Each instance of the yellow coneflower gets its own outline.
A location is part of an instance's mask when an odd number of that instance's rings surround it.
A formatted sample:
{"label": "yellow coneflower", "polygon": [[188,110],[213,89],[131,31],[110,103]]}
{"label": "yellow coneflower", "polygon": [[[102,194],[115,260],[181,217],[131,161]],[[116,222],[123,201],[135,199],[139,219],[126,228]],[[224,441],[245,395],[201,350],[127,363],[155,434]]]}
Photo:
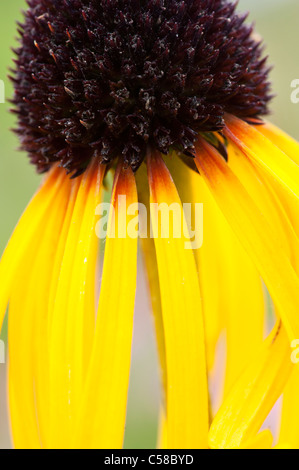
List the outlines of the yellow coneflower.
{"label": "yellow coneflower", "polygon": [[[8,341],[9,345],[9,404],[13,441],[16,448],[122,448],[129,377],[137,267],[138,236],[141,224],[146,226],[140,239],[151,296],[161,368],[162,395],[159,446],[166,448],[272,448],[271,431],[258,432],[281,393],[285,391],[278,447],[299,447],[295,391],[299,382],[291,347],[299,336],[299,218],[299,144],[262,119],[270,99],[268,71],[260,43],[229,0],[106,0],[29,0],[16,59],[14,107],[18,117],[18,135],[31,160],[46,177],[24,213],[9,242],[0,264],[0,308],[1,322],[9,303]],[[219,411],[208,390],[208,377],[213,377],[217,344],[222,331],[226,332],[225,378]],[[111,174],[114,179],[102,268],[99,250],[99,225],[105,186]],[[194,230],[203,230],[203,245],[192,244],[192,225],[183,211],[184,204],[203,204],[203,227]],[[277,324],[264,341],[265,284],[277,312]],[[167,225],[160,204],[169,209],[172,224]],[[150,219],[141,218],[141,205]]]}

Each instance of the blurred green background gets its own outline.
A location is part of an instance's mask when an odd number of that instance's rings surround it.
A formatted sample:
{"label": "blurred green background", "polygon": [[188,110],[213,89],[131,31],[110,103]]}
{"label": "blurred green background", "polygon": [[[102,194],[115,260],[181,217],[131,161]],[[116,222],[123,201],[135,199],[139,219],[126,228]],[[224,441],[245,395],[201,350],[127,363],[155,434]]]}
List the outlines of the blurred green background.
{"label": "blurred green background", "polygon": [[[264,39],[270,63],[274,66],[271,76],[276,97],[273,101],[271,120],[299,140],[299,105],[292,104],[290,98],[292,80],[299,79],[299,62],[298,57],[299,33],[298,29],[299,7],[299,0],[240,0],[238,9],[251,11],[249,19],[256,23],[256,29]],[[132,368],[130,387],[125,445],[129,448],[155,448],[159,397],[157,362],[150,315],[144,279],[140,276],[138,282]],[[18,143],[17,139],[10,129],[14,126],[14,117],[9,112],[10,104],[0,104],[0,219],[1,223],[0,240],[0,251],[2,252],[12,231],[28,201],[39,183],[40,178],[29,164],[25,154],[17,151]],[[7,100],[12,94],[12,86],[7,78],[8,68],[13,66],[11,47],[15,45],[16,23],[21,17],[21,9],[26,7],[25,0],[14,0],[9,2],[2,0],[0,4],[0,78],[5,84],[5,93]],[[10,448],[10,442],[6,400],[6,367],[0,363],[0,448]],[[6,324],[2,330],[2,338],[6,339]]]}

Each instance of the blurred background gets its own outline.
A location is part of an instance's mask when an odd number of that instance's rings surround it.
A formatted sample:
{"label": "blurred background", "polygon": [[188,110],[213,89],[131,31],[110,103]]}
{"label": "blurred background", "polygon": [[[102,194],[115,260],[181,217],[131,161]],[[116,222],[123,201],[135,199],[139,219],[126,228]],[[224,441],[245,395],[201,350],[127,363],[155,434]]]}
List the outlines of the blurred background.
{"label": "blurred background", "polygon": [[[299,104],[293,104],[290,98],[292,81],[299,78],[299,61],[298,55],[299,33],[298,29],[299,7],[299,0],[239,0],[239,10],[250,10],[249,21],[255,22],[257,32],[263,37],[270,62],[274,66],[271,76],[273,83],[273,90],[276,96],[272,104],[272,113],[271,120],[299,140]],[[158,411],[159,405],[159,385],[157,359],[151,317],[145,283],[143,276],[138,276],[133,352],[125,443],[126,448],[154,448],[156,443]],[[14,126],[14,117],[9,112],[9,102],[0,105],[0,249],[1,254],[11,233],[27,203],[38,185],[40,180],[33,167],[29,165],[25,154],[17,151],[18,141],[10,129]],[[12,61],[13,55],[10,48],[16,44],[16,21],[21,19],[21,10],[27,7],[25,0],[15,0],[8,2],[0,2],[0,80],[4,80],[6,100],[12,96],[12,88],[7,76],[9,67],[13,65]],[[0,364],[0,448],[11,448],[6,399],[6,364]],[[7,322],[5,321],[0,337],[6,342]]]}

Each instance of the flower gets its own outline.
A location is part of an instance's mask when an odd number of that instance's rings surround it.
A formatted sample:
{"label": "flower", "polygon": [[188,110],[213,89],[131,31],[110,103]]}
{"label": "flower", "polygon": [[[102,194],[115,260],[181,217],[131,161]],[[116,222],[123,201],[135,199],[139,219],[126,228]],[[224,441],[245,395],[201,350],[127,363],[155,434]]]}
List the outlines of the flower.
{"label": "flower", "polygon": [[[126,0],[29,0],[16,55],[14,110],[17,115],[21,144],[45,179],[24,213],[4,252],[0,265],[1,290],[0,311],[2,320],[9,302],[9,403],[13,438],[16,448],[122,448],[125,423],[137,271],[138,223],[147,225],[140,240],[149,282],[161,366],[163,393],[160,446],[168,448],[237,448],[272,447],[271,432],[258,432],[280,394],[285,391],[279,447],[299,446],[293,409],[297,409],[295,393],[299,374],[292,359],[290,345],[299,336],[298,223],[299,171],[298,143],[263,119],[271,97],[266,63],[260,44],[230,1],[224,0]],[[216,415],[208,388],[208,377],[212,377],[217,343],[222,330],[226,330],[226,371],[222,404]],[[192,228],[183,212],[183,204],[204,204],[203,246],[193,246],[191,240]],[[99,263],[99,216],[103,216],[102,199],[112,174],[113,184],[103,264]],[[265,302],[263,279],[277,311],[277,322],[271,334],[263,341]],[[160,205],[172,212],[172,227]],[[150,218],[153,236],[149,235],[147,214]]]}

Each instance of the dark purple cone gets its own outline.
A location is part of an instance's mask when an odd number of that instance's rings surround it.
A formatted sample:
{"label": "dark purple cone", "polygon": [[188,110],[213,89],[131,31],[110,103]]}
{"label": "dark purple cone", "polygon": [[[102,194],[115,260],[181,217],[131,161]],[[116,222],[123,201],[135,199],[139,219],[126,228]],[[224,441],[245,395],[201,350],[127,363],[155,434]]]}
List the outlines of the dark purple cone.
{"label": "dark purple cone", "polygon": [[108,163],[116,157],[123,156],[125,163],[136,170],[144,158],[148,144],[166,155],[171,148],[188,155],[193,154],[193,144],[198,133],[222,130],[224,111],[246,119],[256,118],[266,113],[269,96],[268,70],[262,57],[260,44],[251,36],[252,28],[244,24],[245,16],[235,14],[235,4],[225,0],[31,0],[21,31],[20,47],[17,51],[16,70],[14,78],[15,90],[14,102],[19,124],[18,129],[23,149],[29,152],[31,160],[42,172],[58,161],[73,175],[83,172],[92,157]]}

